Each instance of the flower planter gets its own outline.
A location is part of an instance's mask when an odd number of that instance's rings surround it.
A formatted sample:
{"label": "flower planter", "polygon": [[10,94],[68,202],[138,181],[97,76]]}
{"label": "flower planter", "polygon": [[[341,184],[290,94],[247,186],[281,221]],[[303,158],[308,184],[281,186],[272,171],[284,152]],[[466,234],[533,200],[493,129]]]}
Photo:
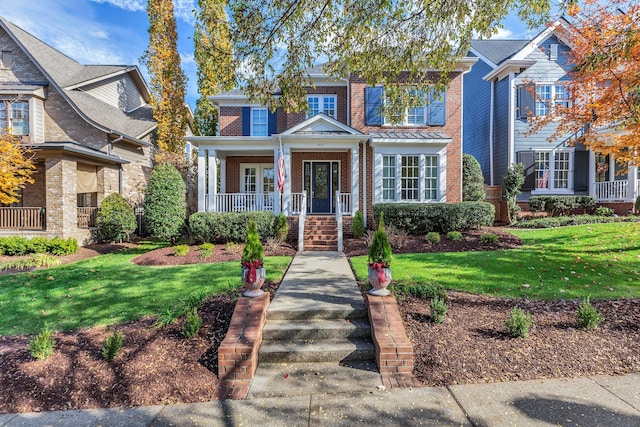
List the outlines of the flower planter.
{"label": "flower planter", "polygon": [[242,279],[243,283],[246,288],[242,296],[251,297],[256,297],[261,295],[265,292],[261,288],[265,282],[266,272],[265,268],[263,267],[254,268],[255,273],[255,277],[252,277],[251,272],[251,268],[247,267],[242,267]]}
{"label": "flower planter", "polygon": [[369,294],[379,296],[386,296],[390,294],[390,291],[386,289],[392,279],[391,269],[389,267],[385,267],[379,264],[374,263],[373,265],[369,265],[368,270],[368,277],[369,281],[373,288],[369,292]]}

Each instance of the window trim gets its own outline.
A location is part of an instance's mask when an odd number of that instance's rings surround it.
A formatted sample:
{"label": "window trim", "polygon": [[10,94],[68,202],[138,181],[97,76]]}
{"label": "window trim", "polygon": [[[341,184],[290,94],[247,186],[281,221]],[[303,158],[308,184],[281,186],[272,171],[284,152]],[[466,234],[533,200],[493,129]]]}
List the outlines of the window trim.
{"label": "window trim", "polygon": [[[264,192],[264,169],[274,169],[274,191],[276,191],[276,182],[274,164],[272,163],[240,163],[239,172],[239,181],[240,185],[239,192],[243,194],[270,194]],[[245,175],[245,170],[251,168],[256,168],[256,192],[254,193],[246,192],[244,179]]]}
{"label": "window trim", "polygon": [[[435,203],[442,202],[445,195],[441,188],[444,172],[442,168],[444,157],[441,153],[425,152],[410,152],[394,153],[382,151],[374,154],[377,162],[376,167],[379,171],[376,175],[376,188],[380,188],[378,193],[374,195],[375,199],[374,203]],[[418,189],[418,199],[406,199],[402,198],[403,189],[402,184],[403,177],[402,174],[403,170],[402,161],[402,157],[418,157],[418,175],[417,179]],[[426,198],[427,189],[426,184],[427,177],[426,172],[427,168],[426,161],[426,157],[435,158],[437,174],[436,175],[436,198]],[[390,157],[395,159],[395,177],[385,177],[384,172],[384,157]],[[394,199],[385,198],[383,183],[385,179],[392,179],[395,187]],[[415,179],[413,178],[403,178],[406,179]]]}
{"label": "window trim", "polygon": [[[569,108],[571,104],[568,87],[564,86],[561,81],[556,81],[554,82],[536,82],[535,86],[534,109],[534,117],[555,116],[556,114],[556,106],[566,103]],[[543,102],[539,96],[541,92],[541,87],[549,87],[549,98],[545,98]],[[562,86],[565,90],[565,94],[566,98],[561,99],[557,99],[557,88]],[[545,114],[538,114],[538,105],[543,105],[545,109]]]}
{"label": "window trim", "polygon": [[[385,126],[404,127],[411,128],[436,127],[441,127],[446,125],[446,91],[436,94],[432,87],[426,95],[425,93],[425,104],[415,107],[410,107],[408,106],[404,107],[403,118],[399,123],[395,124],[390,120],[386,114],[382,113],[382,125]],[[430,115],[431,105],[438,100],[437,104],[443,103],[444,113],[444,122],[441,124],[430,123]],[[418,109],[422,109],[422,123],[409,123],[409,110],[415,110]],[[383,90],[382,101],[384,106],[384,92]]]}
{"label": "window trim", "polygon": [[[21,98],[14,98],[12,99],[0,99],[0,103],[4,106],[5,115],[4,124],[0,123],[0,129],[3,131],[8,131],[12,135],[20,137],[30,137],[34,124],[32,123],[33,117],[33,108],[30,97],[29,99]],[[12,120],[14,119],[12,116],[14,111],[12,107],[17,103],[26,104],[26,109],[27,117],[20,119],[26,121],[27,133],[21,133],[17,134],[13,132],[13,125]]]}
{"label": "window trim", "polygon": [[[318,113],[311,115],[309,108],[305,113],[305,119],[309,119],[319,113],[323,113],[332,118],[337,119],[338,106],[337,99],[337,94],[312,94],[310,93],[306,95],[308,104],[310,97],[318,98]],[[333,99],[334,107],[334,115],[327,114],[325,110],[325,106],[324,102],[325,98],[328,99]]]}
{"label": "window trim", "polygon": [[[269,136],[269,115],[267,107],[252,107],[250,111],[250,136]],[[255,116],[254,114],[256,111],[265,112],[265,121],[264,126],[266,126],[266,131],[264,135],[257,135],[254,130],[256,124],[254,121]],[[263,124],[258,124],[261,125]]]}
{"label": "window trim", "polygon": [[[560,148],[558,149],[531,149],[534,153],[534,169],[536,176],[534,176],[534,188],[531,192],[531,195],[565,194],[574,194],[574,186],[575,148]],[[555,188],[555,175],[556,171],[555,167],[556,159],[556,153],[569,153],[567,176],[567,188]],[[549,153],[549,170],[546,188],[537,188],[539,168],[537,166],[536,153]]]}

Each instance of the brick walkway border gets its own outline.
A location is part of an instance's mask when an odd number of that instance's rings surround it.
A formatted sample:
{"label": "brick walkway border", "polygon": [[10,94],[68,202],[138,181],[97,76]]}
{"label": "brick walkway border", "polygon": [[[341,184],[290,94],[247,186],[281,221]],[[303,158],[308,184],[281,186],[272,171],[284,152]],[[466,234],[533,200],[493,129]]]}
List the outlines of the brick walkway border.
{"label": "brick walkway border", "polygon": [[375,348],[376,359],[384,386],[388,388],[401,387],[422,387],[422,383],[413,376],[414,360],[413,346],[406,334],[403,322],[398,308],[396,299],[391,295],[383,297],[366,294],[369,311],[372,338]]}
{"label": "brick walkway border", "polygon": [[218,350],[218,371],[219,385],[216,394],[218,398],[244,399],[248,393],[250,382],[253,378],[258,364],[258,353],[262,340],[262,332],[266,319],[266,314],[270,301],[270,294],[266,291],[262,296],[254,298],[242,297],[237,301],[227,333]]}

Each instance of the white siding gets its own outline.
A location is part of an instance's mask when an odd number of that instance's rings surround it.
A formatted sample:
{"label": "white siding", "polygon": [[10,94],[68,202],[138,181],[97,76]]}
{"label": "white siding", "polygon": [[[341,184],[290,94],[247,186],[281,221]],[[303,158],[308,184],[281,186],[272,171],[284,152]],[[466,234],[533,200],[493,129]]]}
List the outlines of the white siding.
{"label": "white siding", "polygon": [[144,98],[141,95],[135,82],[128,73],[100,82],[85,86],[81,89],[91,95],[112,106],[127,112],[134,110],[145,104]]}

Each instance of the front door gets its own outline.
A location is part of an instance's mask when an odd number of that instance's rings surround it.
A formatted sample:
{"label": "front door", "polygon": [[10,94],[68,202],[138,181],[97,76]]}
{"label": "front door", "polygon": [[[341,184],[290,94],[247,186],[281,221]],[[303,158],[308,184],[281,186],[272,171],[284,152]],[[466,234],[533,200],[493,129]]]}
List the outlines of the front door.
{"label": "front door", "polygon": [[331,188],[330,181],[331,177],[330,170],[330,162],[311,162],[311,212],[316,213],[331,213]]}

